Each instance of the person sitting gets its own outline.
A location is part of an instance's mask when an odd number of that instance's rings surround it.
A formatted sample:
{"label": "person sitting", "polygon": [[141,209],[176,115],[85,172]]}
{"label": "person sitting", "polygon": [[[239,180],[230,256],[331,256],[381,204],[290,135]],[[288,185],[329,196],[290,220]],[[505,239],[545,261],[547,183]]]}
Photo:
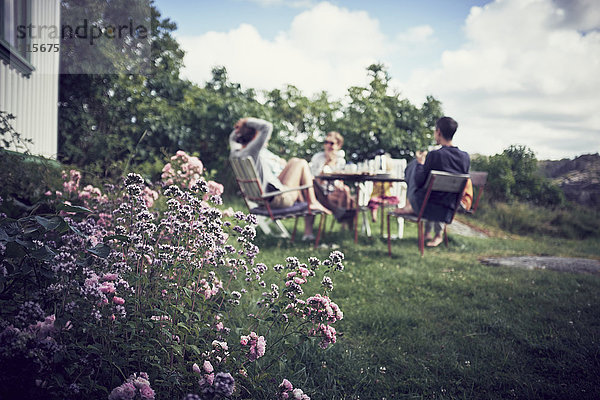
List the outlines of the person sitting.
{"label": "person sitting", "polygon": [[[328,133],[323,144],[324,150],[313,155],[309,164],[313,175],[319,175],[341,170],[345,167],[344,151],[342,148],[344,139],[342,135],[338,132],[333,131]],[[329,204],[336,208],[340,208],[349,209],[354,208],[354,200],[350,193],[350,188],[341,181],[334,181],[331,184],[326,181],[316,180],[326,194]]]}
{"label": "person sitting", "polygon": [[[273,129],[272,123],[258,118],[242,118],[235,125],[229,137],[230,149],[230,158],[240,158],[251,157],[254,161],[263,191],[266,193],[309,184],[313,183],[313,176],[306,160],[295,158],[289,160],[277,177],[274,173],[270,153],[265,151]],[[274,208],[284,208],[291,207],[295,202],[307,200],[311,210],[323,212],[327,214],[332,213],[316,199],[313,188],[311,186],[307,191],[308,198],[304,199],[302,191],[290,191],[274,196],[270,201],[270,206]],[[313,229],[314,215],[305,217],[305,228],[303,240],[314,240]]]}
{"label": "person sitting", "polygon": [[[470,165],[470,159],[468,154],[452,144],[452,140],[459,124],[451,117],[443,117],[437,120],[434,135],[436,142],[442,148],[430,152],[422,151],[416,151],[416,158],[407,165],[405,172],[405,177],[407,184],[407,195],[408,201],[405,207],[396,209],[395,212],[399,214],[413,214],[421,208],[426,192],[425,184],[431,171],[436,170],[460,174],[468,174]],[[425,228],[425,237],[427,241],[427,246],[432,247],[438,246],[443,240],[443,221],[447,220],[448,213],[453,213],[457,200],[455,193],[432,192],[429,201],[433,206],[425,212],[424,216],[427,221]],[[432,229],[436,235],[431,237]]]}

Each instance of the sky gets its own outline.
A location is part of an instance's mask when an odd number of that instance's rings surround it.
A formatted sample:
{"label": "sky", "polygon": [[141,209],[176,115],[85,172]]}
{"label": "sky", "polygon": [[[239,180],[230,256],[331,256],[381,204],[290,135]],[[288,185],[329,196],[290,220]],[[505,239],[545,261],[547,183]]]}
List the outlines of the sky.
{"label": "sky", "polygon": [[533,150],[538,159],[559,159],[600,152],[600,0],[372,0],[366,1],[344,0],[154,0],[162,15],[178,23],[176,38],[186,53],[182,76],[200,85],[209,80],[213,66],[226,66],[231,81],[240,83],[245,89],[270,90],[292,84],[309,97],[325,89],[333,99],[343,99],[349,87],[367,85],[368,79],[366,68],[373,63],[383,63],[391,77],[390,90],[420,107],[428,94],[440,100],[445,114],[457,120],[460,125],[453,143],[470,153],[490,155],[500,153],[511,145],[525,145]]}

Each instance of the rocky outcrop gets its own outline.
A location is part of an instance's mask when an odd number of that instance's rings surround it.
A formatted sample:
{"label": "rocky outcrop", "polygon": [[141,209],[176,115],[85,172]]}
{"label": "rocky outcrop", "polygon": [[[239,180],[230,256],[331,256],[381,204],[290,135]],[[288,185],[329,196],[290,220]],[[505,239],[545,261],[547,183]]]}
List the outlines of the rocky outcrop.
{"label": "rocky outcrop", "polygon": [[580,156],[572,160],[568,159],[553,161],[538,161],[538,168],[541,174],[550,179],[561,187],[567,199],[591,207],[600,207],[600,155],[597,153]]}

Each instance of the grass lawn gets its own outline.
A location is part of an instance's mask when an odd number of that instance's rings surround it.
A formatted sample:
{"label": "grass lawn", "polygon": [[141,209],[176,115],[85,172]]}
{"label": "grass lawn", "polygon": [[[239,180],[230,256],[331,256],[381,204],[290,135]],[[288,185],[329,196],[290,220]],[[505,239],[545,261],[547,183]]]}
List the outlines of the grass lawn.
{"label": "grass lawn", "polygon": [[407,223],[404,239],[393,241],[393,256],[388,258],[386,241],[379,236],[379,225],[373,225],[373,237],[360,236],[356,245],[350,232],[333,232],[325,234],[323,247],[316,250],[307,242],[292,243],[259,234],[257,242],[261,250],[258,260],[270,266],[284,262],[286,256],[295,256],[304,261],[313,254],[324,259],[336,244],[345,255],[345,270],[334,278],[335,288],[331,297],[343,310],[344,318],[336,328],[342,334],[335,345],[322,352],[312,342],[300,345],[274,380],[284,376],[315,399],[599,399],[600,394],[600,277],[541,270],[532,271],[481,265],[478,259],[487,256],[543,255],[600,258],[600,247],[597,240],[572,241],[545,237],[514,237],[499,232],[495,237],[479,239],[450,235],[450,248],[426,249],[425,257],[420,257],[416,243],[416,225]]}

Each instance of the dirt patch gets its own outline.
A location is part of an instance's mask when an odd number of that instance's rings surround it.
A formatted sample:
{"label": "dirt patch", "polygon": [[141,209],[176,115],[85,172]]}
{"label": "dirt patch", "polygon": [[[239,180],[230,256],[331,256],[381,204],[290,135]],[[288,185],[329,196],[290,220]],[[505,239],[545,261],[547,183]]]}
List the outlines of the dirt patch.
{"label": "dirt patch", "polygon": [[591,259],[554,257],[523,256],[521,257],[485,258],[480,260],[484,265],[499,266],[505,266],[533,270],[535,269],[542,270],[546,269],[564,272],[600,275],[600,261]]}

